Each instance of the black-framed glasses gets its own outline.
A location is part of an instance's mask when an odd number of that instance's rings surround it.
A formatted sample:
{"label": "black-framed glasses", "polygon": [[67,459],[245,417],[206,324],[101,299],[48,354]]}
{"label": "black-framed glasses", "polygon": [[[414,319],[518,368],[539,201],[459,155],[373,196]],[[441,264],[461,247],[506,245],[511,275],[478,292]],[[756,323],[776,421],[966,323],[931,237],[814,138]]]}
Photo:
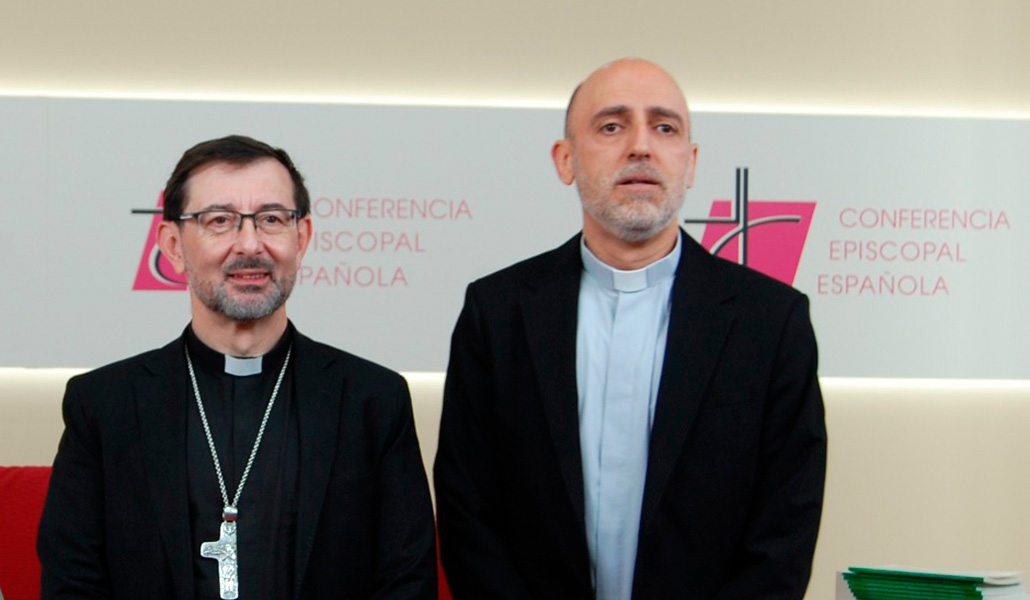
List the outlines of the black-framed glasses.
{"label": "black-framed glasses", "polygon": [[245,219],[250,218],[258,231],[268,235],[275,235],[284,233],[294,226],[299,216],[298,210],[277,208],[260,210],[253,213],[243,213],[236,211],[224,209],[213,209],[183,214],[179,216],[179,221],[195,220],[204,232],[213,235],[220,235],[240,231]]}

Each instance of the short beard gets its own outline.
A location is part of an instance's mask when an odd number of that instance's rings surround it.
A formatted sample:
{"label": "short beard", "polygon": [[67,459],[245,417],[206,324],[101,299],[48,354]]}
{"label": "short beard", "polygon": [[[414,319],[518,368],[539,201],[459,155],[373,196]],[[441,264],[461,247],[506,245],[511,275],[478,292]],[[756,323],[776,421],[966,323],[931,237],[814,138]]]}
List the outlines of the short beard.
{"label": "short beard", "polygon": [[614,189],[614,182],[631,171],[640,174],[646,174],[659,181],[659,174],[650,167],[630,167],[621,171],[609,180],[602,181],[599,189],[593,189],[594,185],[584,185],[582,178],[577,178],[577,186],[585,212],[600,224],[607,231],[623,241],[633,243],[648,240],[654,237],[676,219],[684,202],[686,189],[685,182],[673,182],[673,188],[665,188],[661,201],[657,205],[652,202],[650,197],[632,197],[624,203],[617,203],[612,200],[610,190]]}
{"label": "short beard", "polygon": [[[295,276],[291,275],[278,278],[270,277],[271,289],[263,295],[252,299],[230,297],[225,283],[216,286],[199,282],[187,262],[186,268],[189,286],[196,296],[208,309],[239,322],[247,322],[261,319],[273,313],[283,305],[291,294],[295,281]],[[275,264],[270,260],[252,257],[238,259],[223,268],[223,275],[238,269],[262,269],[274,274]],[[254,286],[241,286],[241,292],[248,294],[256,294],[259,290]]]}

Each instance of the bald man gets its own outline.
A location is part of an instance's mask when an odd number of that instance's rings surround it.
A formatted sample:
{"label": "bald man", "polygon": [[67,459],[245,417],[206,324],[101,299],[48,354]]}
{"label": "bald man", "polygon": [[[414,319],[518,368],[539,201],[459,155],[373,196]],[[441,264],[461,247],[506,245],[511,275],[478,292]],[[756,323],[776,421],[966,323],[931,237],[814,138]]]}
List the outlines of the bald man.
{"label": "bald man", "polygon": [[599,68],[575,90],[567,111],[565,137],[554,144],[551,154],[561,182],[577,186],[583,209],[583,230],[564,245],[470,284],[453,336],[435,473],[439,534],[445,570],[456,599],[801,599],[807,586],[820,518],[825,471],[826,435],[817,371],[817,351],[805,296],[788,286],[709,254],[680,229],[676,218],[694,175],[698,147],[691,141],[689,109],[680,88],[668,73],[646,60],[622,59]]}

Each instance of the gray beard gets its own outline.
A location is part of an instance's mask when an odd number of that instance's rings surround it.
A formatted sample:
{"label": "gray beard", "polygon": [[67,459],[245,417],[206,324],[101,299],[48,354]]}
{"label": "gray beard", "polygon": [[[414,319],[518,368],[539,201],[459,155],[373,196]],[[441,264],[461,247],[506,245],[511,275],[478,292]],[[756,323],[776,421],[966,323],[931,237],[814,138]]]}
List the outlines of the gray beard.
{"label": "gray beard", "polygon": [[[584,210],[606,230],[613,235],[626,242],[638,242],[651,239],[676,219],[684,202],[686,189],[674,190],[671,200],[667,197],[659,206],[645,206],[643,211],[631,204],[616,205],[608,201],[598,201],[588,198],[592,190],[584,190],[582,186],[578,186]],[[648,203],[648,199],[641,199],[634,202]]]}
{"label": "gray beard", "polygon": [[[687,186],[685,181],[666,181],[658,170],[649,164],[633,164],[625,167],[613,175],[598,182],[584,183],[585,179],[579,176],[580,170],[578,160],[574,158],[573,165],[576,175],[576,184],[584,211],[610,233],[623,241],[633,243],[651,239],[676,219],[685,200]],[[654,206],[647,197],[633,198],[631,203],[619,205],[613,202],[611,196],[615,180],[632,175],[643,175],[673,187],[665,191],[660,204]]]}
{"label": "gray beard", "polygon": [[[190,266],[187,264],[187,271],[189,287],[205,307],[236,321],[245,322],[258,320],[272,314],[285,303],[293,289],[295,278],[291,276],[278,279],[271,279],[272,288],[263,296],[243,299],[230,297],[225,282],[217,287],[202,285],[198,282]],[[236,261],[225,267],[224,271],[230,271],[234,269],[261,268],[272,272],[274,264],[269,261],[253,258],[248,259],[244,258]],[[258,288],[250,286],[243,286],[241,292],[255,294]]]}
{"label": "gray beard", "polygon": [[252,302],[239,301],[238,299],[230,298],[224,284],[218,287],[213,297],[208,297],[198,294],[201,300],[209,309],[222,314],[234,320],[243,322],[261,319],[271,314],[284,304],[290,294],[276,283],[269,292]]}
{"label": "gray beard", "polygon": [[662,205],[657,215],[642,215],[622,207],[598,206],[594,203],[584,202],[583,206],[587,213],[613,235],[626,242],[637,242],[647,240],[652,238],[669,225],[676,217],[683,202],[679,202],[674,205]]}

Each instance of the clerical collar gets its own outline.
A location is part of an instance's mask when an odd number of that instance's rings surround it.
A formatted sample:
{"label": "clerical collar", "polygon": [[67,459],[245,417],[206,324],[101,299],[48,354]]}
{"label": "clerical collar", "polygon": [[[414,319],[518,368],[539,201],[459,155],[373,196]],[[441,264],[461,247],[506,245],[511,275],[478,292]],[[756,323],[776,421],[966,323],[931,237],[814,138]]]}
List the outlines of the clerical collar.
{"label": "clerical collar", "polygon": [[192,328],[192,324],[187,326],[184,334],[192,359],[199,369],[211,374],[218,374],[222,373],[237,377],[245,377],[262,374],[262,366],[268,366],[272,368],[281,365],[286,352],[294,336],[294,326],[289,322],[286,330],[271,350],[262,356],[242,358],[223,354],[209,347],[198,338]]}
{"label": "clerical collar", "polygon": [[670,253],[658,260],[640,269],[632,270],[622,270],[616,269],[602,262],[586,245],[585,238],[581,236],[581,256],[584,267],[588,274],[594,277],[605,288],[622,292],[633,292],[643,290],[675,275],[681,253],[680,233],[677,237],[675,245]]}

